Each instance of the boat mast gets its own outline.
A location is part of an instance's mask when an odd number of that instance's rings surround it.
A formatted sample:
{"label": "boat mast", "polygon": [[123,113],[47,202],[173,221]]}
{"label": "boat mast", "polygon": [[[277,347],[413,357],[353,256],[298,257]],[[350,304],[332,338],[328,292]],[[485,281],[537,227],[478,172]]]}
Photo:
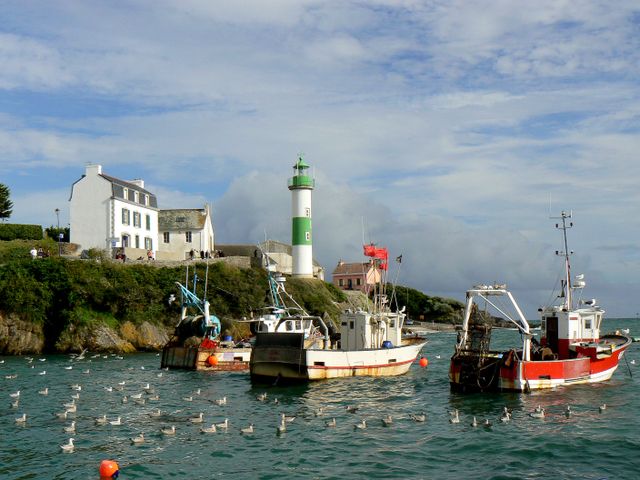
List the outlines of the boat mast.
{"label": "boat mast", "polygon": [[567,223],[567,219],[572,218],[572,212],[568,212],[562,211],[560,217],[551,217],[554,218],[558,218],[562,220],[562,225],[556,222],[556,228],[563,230],[564,251],[556,251],[556,255],[565,257],[565,277],[563,281],[562,295],[564,298],[563,310],[571,311],[573,307],[572,302],[571,277],[570,270],[570,256],[574,252],[568,250],[567,233],[567,229],[572,228],[574,224],[571,222]]}

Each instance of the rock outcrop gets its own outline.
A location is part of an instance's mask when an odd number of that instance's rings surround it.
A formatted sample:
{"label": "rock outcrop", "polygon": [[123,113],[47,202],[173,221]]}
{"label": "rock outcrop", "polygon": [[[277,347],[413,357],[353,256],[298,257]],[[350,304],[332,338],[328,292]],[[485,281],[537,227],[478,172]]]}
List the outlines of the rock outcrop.
{"label": "rock outcrop", "polygon": [[42,326],[26,321],[20,319],[14,315],[5,316],[0,313],[0,354],[7,355],[19,355],[27,353],[41,353],[44,347],[45,339]]}
{"label": "rock outcrop", "polygon": [[169,339],[167,331],[164,327],[153,325],[148,322],[144,322],[140,325],[136,327],[132,322],[125,322],[120,327],[120,334],[122,338],[132,344],[137,350],[160,350],[167,343]]}

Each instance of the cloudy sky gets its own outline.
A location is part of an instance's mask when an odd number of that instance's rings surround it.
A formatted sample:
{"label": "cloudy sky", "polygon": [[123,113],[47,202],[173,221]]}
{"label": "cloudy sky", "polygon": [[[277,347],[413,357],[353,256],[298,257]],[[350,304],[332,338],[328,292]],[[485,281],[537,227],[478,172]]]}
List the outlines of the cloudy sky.
{"label": "cloudy sky", "polygon": [[595,297],[611,316],[635,316],[640,310],[639,291],[640,115],[640,5],[635,1],[573,1],[264,0],[26,1],[0,3],[0,182],[10,186],[15,207],[11,222],[55,225],[55,208],[61,208],[61,224],[67,224],[70,187],[90,162],[103,164],[104,173],[124,179],[143,178],[164,208],[213,206],[214,225],[219,243],[254,243],[269,238],[290,242],[290,195],[286,182],[298,153],[313,167],[317,185],[314,195],[314,255],[330,273],[338,260],[360,261],[362,239],[390,247],[391,256],[403,255],[399,282],[430,293],[463,299],[465,290],[476,283],[508,282],[530,319],[550,299],[562,265],[554,254],[562,239],[549,216],[572,210],[574,225],[569,238],[574,272],[584,272],[588,285],[585,297]]}

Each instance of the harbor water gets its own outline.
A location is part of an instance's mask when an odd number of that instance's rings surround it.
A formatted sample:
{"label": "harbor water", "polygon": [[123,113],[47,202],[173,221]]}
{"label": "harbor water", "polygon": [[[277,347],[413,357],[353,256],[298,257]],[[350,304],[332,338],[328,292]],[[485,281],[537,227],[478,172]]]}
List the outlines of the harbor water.
{"label": "harbor water", "polygon": [[[431,333],[423,353],[430,362],[425,369],[415,363],[407,375],[393,378],[354,378],[325,381],[294,387],[252,386],[247,373],[214,373],[159,370],[160,359],[154,352],[122,356],[88,354],[80,361],[65,355],[34,356],[31,363],[27,357],[0,357],[0,475],[0,479],[97,479],[101,460],[114,459],[120,464],[121,479],[214,478],[308,478],[331,479],[356,478],[495,479],[608,479],[637,478],[640,474],[640,376],[638,343],[631,346],[611,381],[524,394],[507,393],[462,395],[449,392],[447,364],[455,346],[455,333]],[[607,319],[602,331],[629,328],[632,335],[640,335],[640,322],[630,319]],[[516,331],[494,330],[494,345],[512,345],[520,339]],[[222,422],[229,419],[229,429],[201,434],[200,427]],[[76,412],[61,420],[54,414],[63,412],[75,393]],[[275,433],[282,413],[294,417],[283,434]],[[503,424],[499,419],[504,406],[514,411],[512,421]],[[121,418],[121,425],[97,425],[95,419],[104,415],[111,421]],[[528,416],[539,404],[547,410],[544,420]],[[75,450],[65,454],[60,447],[73,437]],[[459,409],[460,424],[450,424],[450,410]],[[175,425],[176,435],[162,435],[160,429]],[[143,432],[144,443],[134,444],[129,440]],[[426,413],[426,422],[416,422],[411,415]],[[255,425],[253,434],[240,433],[249,423]],[[385,427],[381,419],[389,413],[394,421]],[[75,420],[76,433],[62,431]],[[204,424],[190,421],[202,411]],[[355,425],[365,418],[367,429],[355,429]],[[24,413],[28,416],[24,425],[14,421]],[[348,413],[346,406],[357,406],[356,413]],[[573,415],[565,416],[566,405],[570,405]],[[481,426],[470,426],[475,415]],[[335,428],[324,424],[335,417]],[[216,400],[225,397],[226,405],[217,405]],[[160,408],[160,417],[150,415]],[[48,395],[39,394],[47,386]],[[492,426],[482,425],[487,418]],[[265,401],[257,399],[266,392]]]}

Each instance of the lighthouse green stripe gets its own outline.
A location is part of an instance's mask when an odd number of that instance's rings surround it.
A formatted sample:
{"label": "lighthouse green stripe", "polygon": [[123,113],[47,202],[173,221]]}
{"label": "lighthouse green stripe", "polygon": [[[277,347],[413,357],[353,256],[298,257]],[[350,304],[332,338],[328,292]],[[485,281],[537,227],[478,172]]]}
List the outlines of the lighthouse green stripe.
{"label": "lighthouse green stripe", "polygon": [[[292,220],[292,245],[312,245],[311,236],[311,219],[307,217],[293,217]],[[309,232],[308,239],[307,238],[307,232]]]}

